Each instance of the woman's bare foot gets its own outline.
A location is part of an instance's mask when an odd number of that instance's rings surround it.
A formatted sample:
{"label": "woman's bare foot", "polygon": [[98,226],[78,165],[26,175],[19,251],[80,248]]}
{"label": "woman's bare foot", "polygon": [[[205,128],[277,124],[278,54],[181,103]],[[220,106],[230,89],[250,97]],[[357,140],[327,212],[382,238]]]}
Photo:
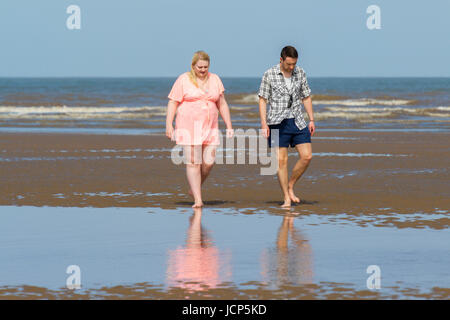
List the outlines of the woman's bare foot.
{"label": "woman's bare foot", "polygon": [[204,205],[202,201],[196,201],[192,207],[193,208],[200,208],[204,206],[202,205]]}
{"label": "woman's bare foot", "polygon": [[280,206],[283,208],[287,208],[291,207],[291,199],[289,198],[285,198],[284,203]]}
{"label": "woman's bare foot", "polygon": [[288,188],[289,198],[290,196],[291,201],[293,201],[295,203],[300,203],[300,199],[294,194],[294,192],[293,188]]}
{"label": "woman's bare foot", "polygon": [[189,189],[188,193],[190,197],[194,200],[194,206],[193,204],[192,208],[200,208],[204,205],[200,197],[200,200],[195,199],[195,197],[191,189]]}

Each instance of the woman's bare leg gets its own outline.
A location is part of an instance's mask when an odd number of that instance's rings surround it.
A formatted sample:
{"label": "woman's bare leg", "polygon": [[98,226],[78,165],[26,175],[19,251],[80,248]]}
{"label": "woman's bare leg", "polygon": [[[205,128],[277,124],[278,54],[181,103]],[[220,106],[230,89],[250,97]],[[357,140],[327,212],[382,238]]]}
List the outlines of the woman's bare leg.
{"label": "woman's bare leg", "polygon": [[[202,156],[201,171],[201,185],[202,185],[210,173],[215,161],[216,151],[217,146],[209,145],[203,145],[202,152],[203,158]],[[193,193],[190,189],[188,193],[191,197],[195,198]]]}
{"label": "woman's bare leg", "polygon": [[217,146],[213,145],[204,145],[203,148],[203,159],[201,168],[202,184],[206,179],[209,175],[213,166],[215,161],[216,151]]}
{"label": "woman's bare leg", "polygon": [[[203,205],[201,191],[201,179],[202,181],[201,174],[201,161],[199,161],[199,151],[201,151],[201,146],[185,146],[186,173],[187,177],[190,188],[190,192],[194,198],[194,205],[191,207],[195,208],[202,207]],[[201,158],[201,152],[200,155]]]}

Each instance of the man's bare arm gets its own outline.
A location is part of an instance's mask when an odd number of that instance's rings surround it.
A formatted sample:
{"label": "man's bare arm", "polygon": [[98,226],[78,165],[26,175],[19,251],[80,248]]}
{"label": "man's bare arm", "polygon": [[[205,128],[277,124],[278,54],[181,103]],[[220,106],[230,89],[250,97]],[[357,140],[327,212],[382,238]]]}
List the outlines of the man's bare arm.
{"label": "man's bare arm", "polygon": [[313,110],[312,101],[311,96],[307,96],[309,97],[303,99],[302,101],[305,109],[308,114],[310,121],[310,122],[308,126],[312,137],[315,133],[315,124]]}
{"label": "man's bare arm", "polygon": [[303,99],[302,101],[305,109],[308,114],[310,121],[313,121],[314,119],[313,108],[311,96],[307,96],[309,97]]}
{"label": "man's bare arm", "polygon": [[267,102],[264,98],[260,97],[259,98],[259,108],[261,124],[262,132],[264,137],[267,138],[269,135],[269,128],[267,124],[266,118],[267,110]]}

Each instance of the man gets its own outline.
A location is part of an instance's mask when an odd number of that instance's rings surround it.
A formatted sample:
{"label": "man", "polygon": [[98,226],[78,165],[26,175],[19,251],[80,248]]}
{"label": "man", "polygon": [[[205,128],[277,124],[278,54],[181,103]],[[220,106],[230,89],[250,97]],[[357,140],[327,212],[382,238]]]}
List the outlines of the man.
{"label": "man", "polygon": [[[263,136],[268,139],[269,147],[275,147],[278,160],[278,169],[277,174],[284,197],[283,207],[291,207],[291,202],[300,203],[300,199],[294,194],[294,185],[306,170],[312,158],[311,137],[315,131],[313,110],[311,96],[311,91],[308,85],[306,75],[303,69],[296,65],[298,58],[298,51],[293,46],[285,46],[281,52],[280,63],[267,70],[263,76],[259,91],[259,109]],[[300,157],[293,169],[291,177],[288,179],[288,146],[295,147]],[[301,102],[309,117],[309,125],[305,122],[302,111]],[[278,130],[279,139],[274,140],[274,130]],[[266,114],[267,104],[271,105],[268,114]]]}

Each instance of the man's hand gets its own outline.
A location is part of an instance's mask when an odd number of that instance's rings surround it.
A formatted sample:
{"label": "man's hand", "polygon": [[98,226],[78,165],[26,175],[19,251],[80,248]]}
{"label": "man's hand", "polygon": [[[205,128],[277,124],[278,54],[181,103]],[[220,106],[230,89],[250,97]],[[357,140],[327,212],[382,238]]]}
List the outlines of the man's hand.
{"label": "man's hand", "polygon": [[266,138],[270,137],[269,136],[270,130],[268,125],[266,124],[262,124],[262,129],[261,127],[263,137]]}
{"label": "man's hand", "polygon": [[309,130],[311,134],[311,136],[313,136],[315,132],[315,126],[314,121],[310,121],[312,122],[309,122]]}
{"label": "man's hand", "polygon": [[313,113],[312,99],[311,96],[305,97],[307,98],[302,99],[302,102],[310,120],[309,125],[308,125],[311,136],[313,136],[315,132],[314,114]]}

